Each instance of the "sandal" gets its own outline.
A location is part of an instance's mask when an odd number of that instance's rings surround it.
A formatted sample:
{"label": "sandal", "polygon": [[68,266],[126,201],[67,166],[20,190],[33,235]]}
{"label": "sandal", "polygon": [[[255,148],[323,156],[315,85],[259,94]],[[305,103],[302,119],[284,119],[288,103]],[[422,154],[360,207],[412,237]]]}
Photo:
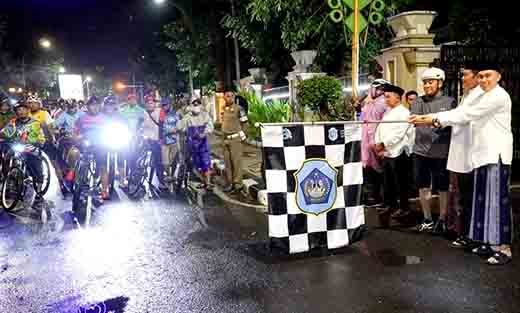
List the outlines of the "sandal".
{"label": "sandal", "polygon": [[495,252],[491,257],[487,259],[486,264],[491,265],[504,265],[512,261],[512,256],[508,256],[508,255],[502,252],[498,251],[499,252]]}
{"label": "sandal", "polygon": [[482,245],[478,247],[473,249],[472,252],[477,255],[483,257],[488,258],[491,256],[496,252],[490,248],[488,245]]}

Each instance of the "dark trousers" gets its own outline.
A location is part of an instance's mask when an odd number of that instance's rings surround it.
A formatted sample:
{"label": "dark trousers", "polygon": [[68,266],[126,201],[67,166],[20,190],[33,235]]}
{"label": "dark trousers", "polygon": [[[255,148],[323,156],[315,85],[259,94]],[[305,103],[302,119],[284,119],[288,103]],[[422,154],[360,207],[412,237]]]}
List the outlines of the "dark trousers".
{"label": "dark trousers", "polygon": [[[393,210],[399,207],[401,210],[408,211],[409,209],[408,199],[409,177],[409,172],[411,168],[410,159],[404,151],[402,154],[394,158],[389,158],[385,157],[383,161],[384,177],[384,205]],[[399,204],[397,203],[399,198]]]}
{"label": "dark trousers", "polygon": [[474,172],[469,172],[471,173],[457,174],[458,185],[459,191],[459,204],[462,209],[462,225],[463,227],[461,235],[468,238],[469,233],[472,215],[472,203],[473,199],[474,179]]}
{"label": "dark trousers", "polygon": [[32,177],[35,182],[42,183],[43,181],[43,168],[42,159],[35,155],[28,153],[25,155],[27,168],[31,177]]}
{"label": "dark trousers", "polygon": [[364,177],[366,180],[366,185],[370,185],[370,190],[367,190],[367,193],[365,194],[366,198],[365,201],[370,199],[376,202],[380,202],[382,197],[381,190],[383,182],[383,175],[375,170],[368,167],[363,169],[364,173]]}
{"label": "dark trousers", "polygon": [[159,141],[150,141],[150,146],[152,153],[152,166],[157,177],[160,183],[163,183],[164,170],[162,162],[161,150],[161,146]]}

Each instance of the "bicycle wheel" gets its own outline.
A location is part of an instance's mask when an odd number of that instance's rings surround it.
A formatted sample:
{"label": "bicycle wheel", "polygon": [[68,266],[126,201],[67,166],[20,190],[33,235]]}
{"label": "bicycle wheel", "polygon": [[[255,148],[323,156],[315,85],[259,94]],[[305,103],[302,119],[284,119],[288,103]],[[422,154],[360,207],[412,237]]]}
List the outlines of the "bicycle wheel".
{"label": "bicycle wheel", "polygon": [[24,180],[25,176],[22,170],[16,167],[9,170],[2,185],[2,191],[1,195],[2,205],[7,212],[13,211],[19,202],[19,201],[23,199],[24,191]]}
{"label": "bicycle wheel", "polygon": [[48,159],[44,157],[41,158],[42,162],[42,178],[41,182],[37,182],[37,180],[33,178],[33,185],[35,190],[38,195],[43,196],[46,194],[50,187],[51,173],[50,165]]}
{"label": "bicycle wheel", "polygon": [[117,165],[116,162],[116,158],[114,154],[110,154],[106,157],[110,159],[107,165],[108,167],[109,191],[109,195],[113,195],[115,194],[115,190],[116,170]]}
{"label": "bicycle wheel", "polygon": [[79,166],[78,173],[74,186],[73,196],[72,203],[72,210],[79,224],[83,226],[88,226],[90,223],[92,215],[92,198],[91,191],[94,186],[95,182],[94,178],[93,173],[89,167],[92,166],[90,163],[84,163]]}
{"label": "bicycle wheel", "polygon": [[131,197],[135,197],[142,188],[143,187],[148,174],[148,170],[151,166],[151,159],[148,153],[143,153],[139,158],[136,163],[134,168],[131,172],[128,182],[128,193]]}

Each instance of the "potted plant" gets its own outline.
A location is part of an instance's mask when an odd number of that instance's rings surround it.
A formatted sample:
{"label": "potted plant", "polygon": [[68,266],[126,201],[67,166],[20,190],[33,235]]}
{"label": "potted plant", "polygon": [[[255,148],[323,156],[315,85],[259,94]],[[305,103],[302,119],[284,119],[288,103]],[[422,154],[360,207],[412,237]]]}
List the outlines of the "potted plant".
{"label": "potted plant", "polygon": [[297,100],[299,105],[304,111],[299,113],[303,116],[304,121],[317,120],[329,120],[332,118],[338,118],[335,113],[343,106],[342,84],[334,77],[330,76],[318,76],[299,82],[297,89]]}

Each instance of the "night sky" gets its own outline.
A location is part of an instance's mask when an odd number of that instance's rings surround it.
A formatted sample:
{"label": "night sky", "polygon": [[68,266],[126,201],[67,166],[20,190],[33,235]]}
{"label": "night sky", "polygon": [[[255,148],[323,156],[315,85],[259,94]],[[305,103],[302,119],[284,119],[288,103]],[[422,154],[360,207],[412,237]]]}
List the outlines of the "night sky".
{"label": "night sky", "polygon": [[94,71],[96,66],[105,66],[105,75],[116,75],[120,73],[129,71],[128,59],[131,51],[137,48],[145,38],[160,30],[161,25],[174,18],[174,10],[168,7],[159,8],[155,6],[151,0],[0,0],[0,14],[7,15],[9,22],[9,29],[8,48],[21,56],[21,51],[37,49],[38,39],[44,36],[51,38],[59,51],[64,53],[66,67],[72,71],[81,72]]}

